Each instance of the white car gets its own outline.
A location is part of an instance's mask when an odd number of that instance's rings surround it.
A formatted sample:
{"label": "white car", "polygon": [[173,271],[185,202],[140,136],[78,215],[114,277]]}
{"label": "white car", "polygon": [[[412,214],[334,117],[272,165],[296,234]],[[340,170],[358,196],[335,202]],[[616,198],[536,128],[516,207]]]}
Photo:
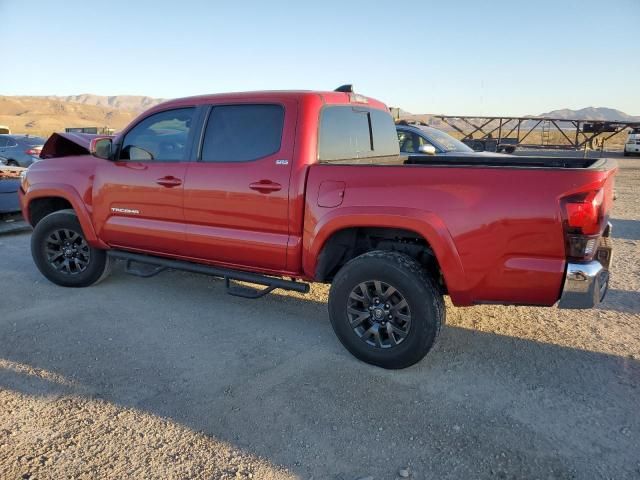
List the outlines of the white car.
{"label": "white car", "polygon": [[640,154],[640,128],[633,128],[629,133],[629,134],[624,147],[624,156],[629,156],[633,154]]}

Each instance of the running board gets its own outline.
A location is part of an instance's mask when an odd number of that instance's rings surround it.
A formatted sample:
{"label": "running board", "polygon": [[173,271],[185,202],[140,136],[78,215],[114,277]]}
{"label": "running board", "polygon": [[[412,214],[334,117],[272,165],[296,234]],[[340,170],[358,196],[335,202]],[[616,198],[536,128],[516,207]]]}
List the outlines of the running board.
{"label": "running board", "polygon": [[[224,279],[227,292],[231,295],[252,299],[259,298],[270,293],[276,288],[304,293],[309,293],[309,284],[300,282],[262,275],[254,273],[228,269],[189,262],[133,253],[119,250],[109,250],[107,254],[112,258],[125,261],[125,273],[145,278],[154,276],[168,269],[180,270],[207,275]],[[266,287],[260,290],[232,284],[231,281],[242,281]],[[134,263],[153,266],[147,271],[132,267]]]}

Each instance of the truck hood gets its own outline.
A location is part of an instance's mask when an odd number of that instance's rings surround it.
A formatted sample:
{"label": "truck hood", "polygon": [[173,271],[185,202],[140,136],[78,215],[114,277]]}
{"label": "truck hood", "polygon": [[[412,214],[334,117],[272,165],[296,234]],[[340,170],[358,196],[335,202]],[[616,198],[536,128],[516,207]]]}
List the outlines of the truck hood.
{"label": "truck hood", "polygon": [[53,133],[45,143],[40,154],[40,158],[44,159],[68,156],[83,155],[89,154],[89,148],[91,140],[99,135],[92,134],[70,133]]}

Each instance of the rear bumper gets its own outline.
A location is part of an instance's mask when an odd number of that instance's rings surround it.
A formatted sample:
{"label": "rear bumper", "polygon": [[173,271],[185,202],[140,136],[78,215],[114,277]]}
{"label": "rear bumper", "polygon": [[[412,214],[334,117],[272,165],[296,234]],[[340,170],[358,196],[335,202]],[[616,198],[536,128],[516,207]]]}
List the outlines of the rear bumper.
{"label": "rear bumper", "polygon": [[562,295],[558,304],[559,308],[570,309],[586,309],[595,307],[603,300],[608,288],[609,276],[608,270],[604,268],[600,262],[596,261],[583,264],[568,263],[567,270]]}
{"label": "rear bumper", "polygon": [[608,289],[609,279],[609,270],[611,262],[612,252],[610,241],[611,224],[608,224],[601,242],[596,258],[600,258],[587,263],[568,263],[562,294],[557,307],[565,309],[584,309],[593,308],[603,301]]}

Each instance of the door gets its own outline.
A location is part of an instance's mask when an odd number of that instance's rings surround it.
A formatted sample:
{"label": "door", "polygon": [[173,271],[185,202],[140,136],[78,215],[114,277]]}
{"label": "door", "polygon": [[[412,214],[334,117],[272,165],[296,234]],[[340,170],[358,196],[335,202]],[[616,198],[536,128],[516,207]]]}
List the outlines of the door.
{"label": "door", "polygon": [[125,134],[116,153],[117,157],[114,161],[104,161],[96,170],[93,193],[95,206],[93,214],[98,236],[109,245],[158,253],[179,254],[185,240],[185,230],[183,206],[184,181],[187,161],[191,154],[194,134],[191,126],[194,119],[194,108],[181,108],[156,113],[144,118]]}
{"label": "door", "polygon": [[8,137],[4,136],[5,135],[0,135],[0,156],[4,157],[6,154],[7,147],[8,143]]}
{"label": "door", "polygon": [[293,152],[297,104],[294,100],[255,104],[212,105],[206,121],[198,162],[189,163],[185,185],[185,216],[187,240],[187,256],[229,265],[274,270],[285,270],[287,245],[289,234],[289,181]]}
{"label": "door", "polygon": [[16,140],[10,137],[6,136],[0,136],[0,157],[6,158],[8,160],[13,164],[18,165],[20,164],[19,159],[20,153],[17,148],[18,144]]}

